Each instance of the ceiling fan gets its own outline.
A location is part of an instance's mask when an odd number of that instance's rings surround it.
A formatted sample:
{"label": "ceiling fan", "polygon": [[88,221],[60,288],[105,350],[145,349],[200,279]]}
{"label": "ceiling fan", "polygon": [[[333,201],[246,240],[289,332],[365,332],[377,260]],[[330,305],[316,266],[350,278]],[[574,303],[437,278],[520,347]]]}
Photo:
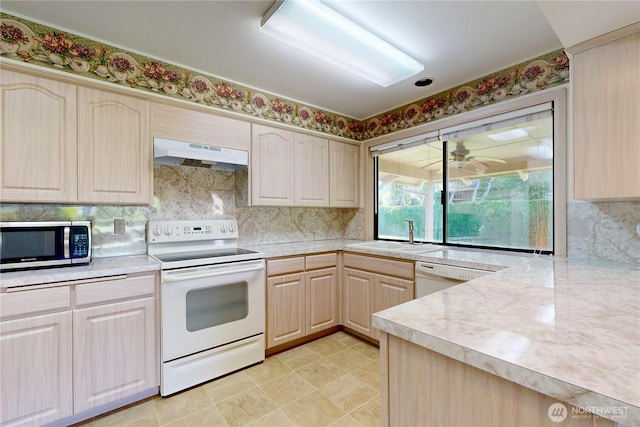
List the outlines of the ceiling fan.
{"label": "ceiling fan", "polygon": [[[469,165],[473,166],[477,172],[481,174],[485,172],[489,167],[484,162],[493,162],[505,164],[505,160],[497,158],[480,156],[474,156],[470,155],[470,150],[465,146],[463,141],[461,141],[456,143],[455,149],[451,151],[449,161],[449,163],[457,169],[462,169]],[[431,166],[443,162],[438,160],[420,168],[425,170]],[[438,173],[442,171],[441,167]]]}

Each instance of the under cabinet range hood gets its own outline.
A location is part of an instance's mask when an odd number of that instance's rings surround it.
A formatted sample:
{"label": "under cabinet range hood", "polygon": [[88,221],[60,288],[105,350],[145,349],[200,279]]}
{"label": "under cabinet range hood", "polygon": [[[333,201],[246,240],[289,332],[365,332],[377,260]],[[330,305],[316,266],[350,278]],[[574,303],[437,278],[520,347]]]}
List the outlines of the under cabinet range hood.
{"label": "under cabinet range hood", "polygon": [[217,147],[213,146],[158,138],[154,138],[154,162],[157,164],[208,167],[221,170],[237,170],[248,165],[248,152],[241,150]]}

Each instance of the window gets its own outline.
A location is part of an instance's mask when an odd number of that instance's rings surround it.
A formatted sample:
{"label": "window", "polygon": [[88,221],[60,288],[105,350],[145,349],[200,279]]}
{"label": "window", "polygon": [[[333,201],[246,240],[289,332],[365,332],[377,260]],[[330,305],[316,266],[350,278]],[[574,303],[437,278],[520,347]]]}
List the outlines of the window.
{"label": "window", "polygon": [[407,220],[414,220],[414,237],[416,241],[473,247],[492,248],[545,253],[554,253],[554,128],[552,104],[546,103],[482,120],[438,130],[401,144],[387,144],[372,148],[375,159],[377,190],[374,234],[376,239],[408,240]]}

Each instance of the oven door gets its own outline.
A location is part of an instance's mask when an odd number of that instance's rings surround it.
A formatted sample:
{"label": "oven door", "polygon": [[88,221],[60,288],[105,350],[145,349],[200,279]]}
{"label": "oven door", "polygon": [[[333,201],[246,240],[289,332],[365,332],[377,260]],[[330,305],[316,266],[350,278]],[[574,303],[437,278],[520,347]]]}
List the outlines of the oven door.
{"label": "oven door", "polygon": [[264,259],[223,264],[162,271],[161,297],[162,359],[165,362],[252,336],[264,333],[265,327],[265,274]]}

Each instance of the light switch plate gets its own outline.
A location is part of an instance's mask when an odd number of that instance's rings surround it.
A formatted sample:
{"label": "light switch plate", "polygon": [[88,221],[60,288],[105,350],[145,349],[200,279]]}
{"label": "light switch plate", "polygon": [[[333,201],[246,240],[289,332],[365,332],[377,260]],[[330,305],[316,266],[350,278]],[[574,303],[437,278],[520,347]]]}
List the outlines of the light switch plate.
{"label": "light switch plate", "polygon": [[126,230],[125,224],[125,220],[123,219],[114,219],[114,234],[125,234],[125,228]]}

